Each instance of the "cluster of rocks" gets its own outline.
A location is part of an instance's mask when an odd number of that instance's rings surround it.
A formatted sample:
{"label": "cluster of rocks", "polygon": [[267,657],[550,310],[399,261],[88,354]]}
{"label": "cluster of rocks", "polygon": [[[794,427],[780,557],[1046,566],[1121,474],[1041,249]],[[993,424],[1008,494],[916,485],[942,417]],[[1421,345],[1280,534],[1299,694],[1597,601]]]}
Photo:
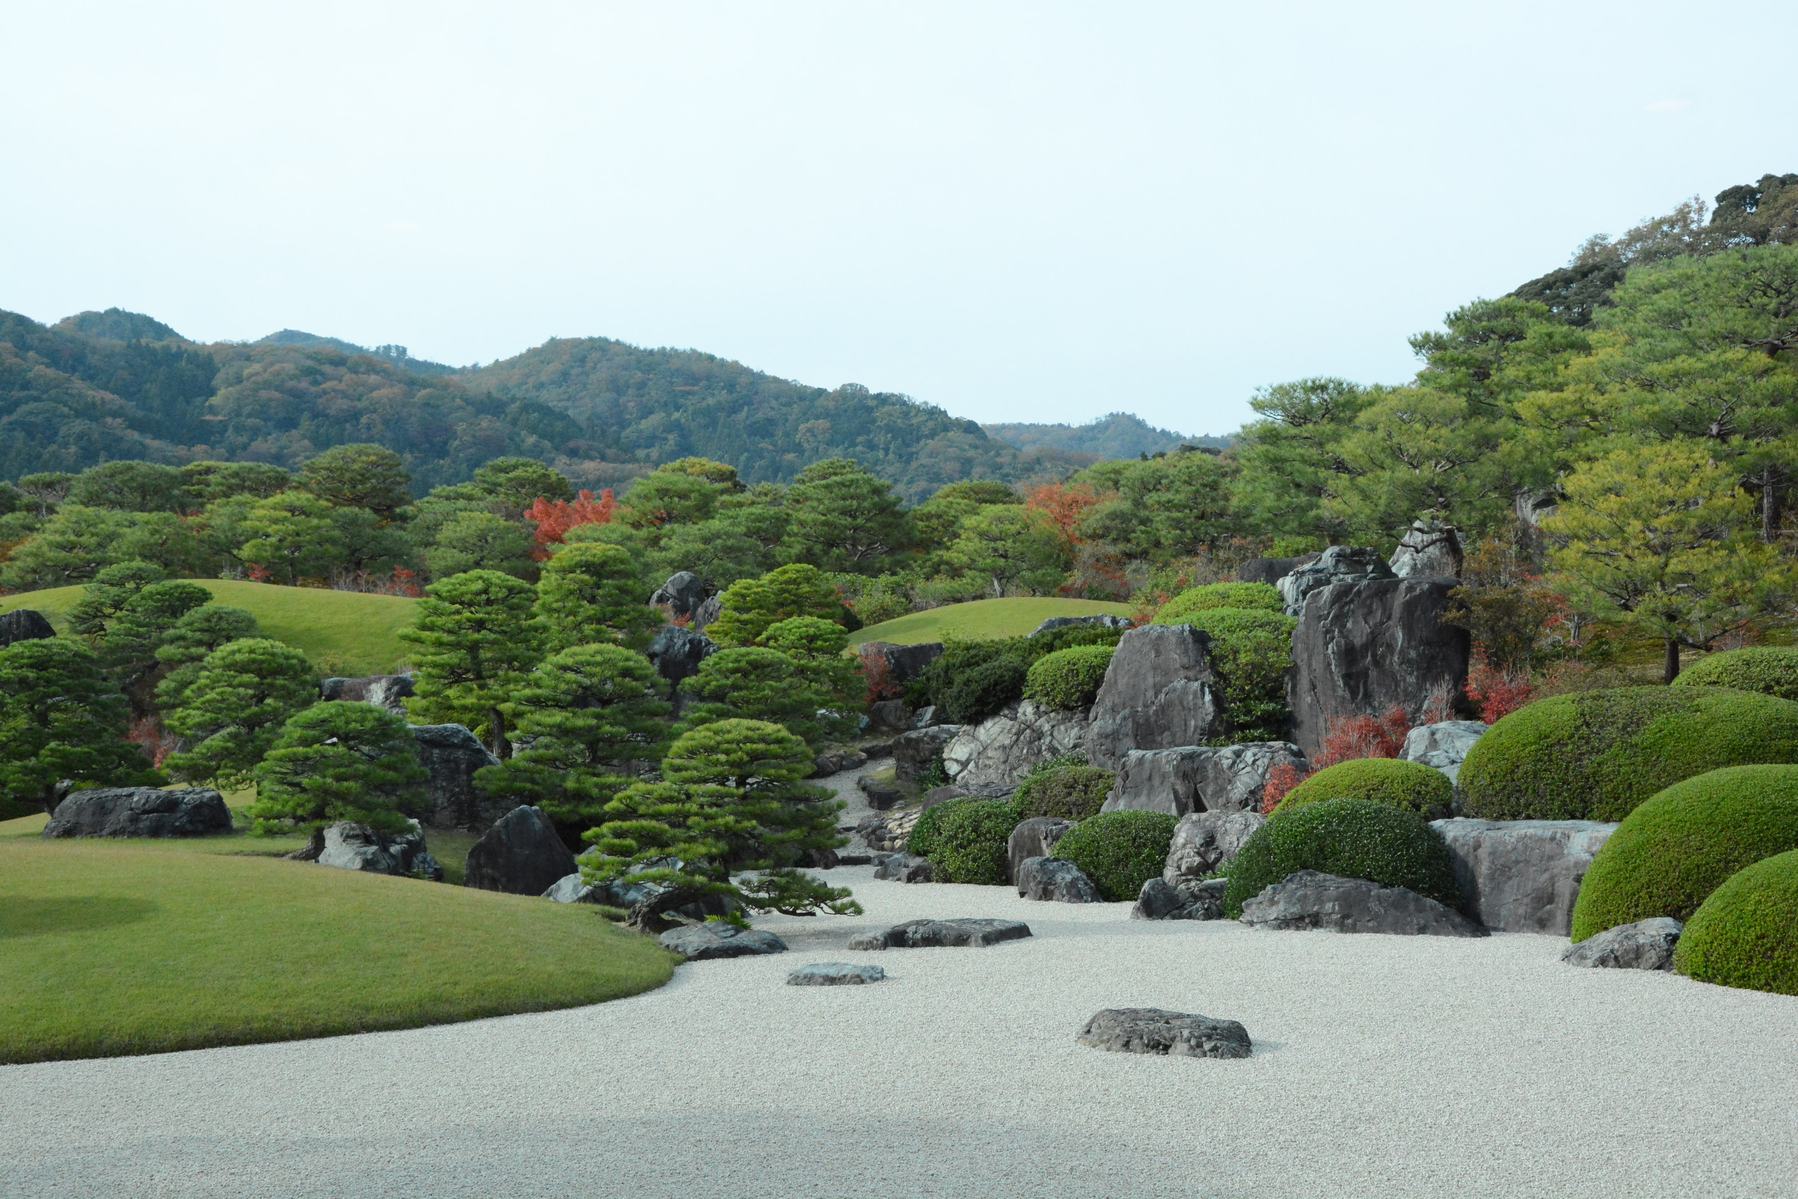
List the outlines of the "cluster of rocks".
{"label": "cluster of rocks", "polygon": [[424,833],[417,821],[411,821],[407,832],[385,833],[357,823],[339,822],[326,827],[314,837],[312,846],[300,855],[325,866],[377,874],[415,877],[441,883],[445,869],[428,851]]}

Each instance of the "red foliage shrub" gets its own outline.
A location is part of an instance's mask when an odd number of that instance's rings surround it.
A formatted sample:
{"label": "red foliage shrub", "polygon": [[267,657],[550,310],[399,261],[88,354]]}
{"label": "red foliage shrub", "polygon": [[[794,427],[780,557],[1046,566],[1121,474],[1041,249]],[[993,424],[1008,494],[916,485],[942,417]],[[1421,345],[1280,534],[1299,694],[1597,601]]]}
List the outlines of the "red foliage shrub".
{"label": "red foliage shrub", "polygon": [[176,738],[164,728],[159,718],[151,715],[137,719],[131,724],[126,733],[126,740],[138,746],[153,766],[160,767],[175,747]]}
{"label": "red foliage shrub", "polygon": [[554,500],[539,497],[525,510],[524,515],[535,527],[535,538],[542,556],[546,556],[548,546],[561,543],[573,528],[585,525],[606,525],[612,520],[617,505],[614,490],[607,487],[596,497],[591,490],[582,489],[574,501]]}
{"label": "red foliage shrub", "polygon": [[1077,532],[1082,516],[1100,500],[1097,493],[1090,485],[1051,483],[1034,488],[1026,499],[1026,508],[1044,513],[1069,545],[1080,544]]}
{"label": "red foliage shrub", "polygon": [[1319,753],[1312,758],[1314,769],[1321,769],[1344,761],[1372,758],[1397,758],[1402,748],[1404,739],[1411,726],[1411,720],[1403,710],[1395,705],[1382,716],[1360,715],[1338,717],[1330,721]]}
{"label": "red foliage shrub", "polygon": [[1291,763],[1281,763],[1271,770],[1265,783],[1260,808],[1263,815],[1270,814],[1278,803],[1307,776]]}
{"label": "red foliage shrub", "polygon": [[1482,650],[1477,652],[1464,687],[1465,696],[1478,710],[1480,720],[1490,724],[1526,705],[1536,696],[1527,671],[1515,669],[1505,670],[1494,665],[1489,656]]}
{"label": "red foliage shrub", "polygon": [[863,646],[858,654],[859,668],[867,686],[866,701],[868,705],[884,700],[897,698],[904,693],[898,682],[892,679],[889,661],[882,653],[870,646]]}
{"label": "red foliage shrub", "polygon": [[250,581],[261,582],[269,582],[273,577],[273,572],[266,566],[256,563],[247,563],[245,567],[245,574]]}

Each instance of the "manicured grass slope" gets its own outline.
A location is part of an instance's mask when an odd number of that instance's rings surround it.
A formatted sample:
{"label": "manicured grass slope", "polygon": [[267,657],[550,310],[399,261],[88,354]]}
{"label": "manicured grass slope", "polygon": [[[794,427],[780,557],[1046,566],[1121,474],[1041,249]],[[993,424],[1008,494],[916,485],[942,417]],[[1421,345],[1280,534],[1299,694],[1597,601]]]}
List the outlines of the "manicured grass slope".
{"label": "manicured grass slope", "polygon": [[1048,618],[1107,614],[1129,616],[1130,608],[1122,603],[1078,599],[1024,597],[963,602],[912,614],[865,628],[852,635],[852,644],[879,641],[905,645],[940,641],[953,637],[969,640],[995,639],[1029,634]]}
{"label": "manicured grass slope", "polygon": [[[265,635],[299,648],[323,672],[356,675],[392,672],[405,661],[409,649],[397,636],[412,620],[415,601],[402,597],[273,585],[242,581],[193,579],[211,592],[219,603],[246,609],[256,617]],[[73,586],[0,597],[0,613],[26,607],[39,610],[61,631],[67,613],[80,598],[83,587]]]}
{"label": "manicured grass slope", "polygon": [[0,841],[0,1063],[133,1054],[399,1028],[600,1002],[652,989],[670,978],[674,960],[650,940],[614,928],[591,908],[279,861],[195,851],[202,843],[40,842],[11,837]]}

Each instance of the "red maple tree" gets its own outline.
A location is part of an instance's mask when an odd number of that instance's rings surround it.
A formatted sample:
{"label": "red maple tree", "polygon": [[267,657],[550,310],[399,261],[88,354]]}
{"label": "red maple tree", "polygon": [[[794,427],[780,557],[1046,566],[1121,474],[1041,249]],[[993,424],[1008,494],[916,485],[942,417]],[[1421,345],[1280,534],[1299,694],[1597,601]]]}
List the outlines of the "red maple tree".
{"label": "red maple tree", "polygon": [[547,499],[539,496],[525,511],[523,516],[535,526],[535,538],[541,554],[546,554],[549,546],[563,542],[570,530],[583,525],[606,525],[612,520],[616,506],[614,490],[607,487],[596,497],[592,491],[583,488],[574,501]]}

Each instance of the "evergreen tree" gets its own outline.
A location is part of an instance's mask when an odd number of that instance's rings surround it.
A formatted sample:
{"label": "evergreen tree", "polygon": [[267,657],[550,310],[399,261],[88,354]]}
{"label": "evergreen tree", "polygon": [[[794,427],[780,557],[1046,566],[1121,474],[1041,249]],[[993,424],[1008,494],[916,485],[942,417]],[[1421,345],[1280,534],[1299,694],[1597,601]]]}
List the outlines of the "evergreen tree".
{"label": "evergreen tree", "polygon": [[994,597],[1002,597],[1022,591],[1037,594],[1053,592],[1061,582],[1071,562],[1070,546],[1044,513],[1017,505],[993,505],[980,510],[965,521],[950,553],[964,568],[988,581]]}
{"label": "evergreen tree", "polygon": [[725,719],[735,718],[778,724],[816,748],[826,739],[826,721],[819,716],[833,700],[801,663],[779,650],[760,647],[735,647],[717,651],[704,659],[696,675],[682,686],[689,700],[684,724],[690,728]]}
{"label": "evergreen tree", "polygon": [[814,616],[840,622],[846,612],[836,588],[817,568],[801,562],[780,567],[758,578],[737,580],[722,593],[720,617],[707,628],[708,635],[721,646],[752,646],[773,623],[795,616]]}
{"label": "evergreen tree", "polygon": [[125,740],[127,714],[125,701],[104,673],[91,650],[70,638],[28,640],[0,649],[0,798],[53,811],[60,782],[96,785],[152,784],[157,777],[137,748]]}
{"label": "evergreen tree", "polygon": [[491,570],[478,570],[450,576],[433,584],[418,603],[414,625],[399,635],[414,646],[415,695],[408,706],[417,719],[463,724],[481,736],[492,753],[503,760],[511,756],[508,721],[503,706],[540,657],[541,633],[533,614],[534,590],[514,576]]}
{"label": "evergreen tree", "polygon": [[174,776],[232,788],[246,783],[288,719],[318,700],[318,678],[301,652],[274,639],[254,638],[230,642],[206,656],[178,706],[164,716],[169,728],[190,741],[189,749],[170,755],[164,765]]}
{"label": "evergreen tree", "polygon": [[848,634],[839,624],[816,617],[800,616],[777,622],[769,627],[760,639],[760,645],[784,653],[795,662],[808,679],[826,699],[828,707],[838,709],[846,715],[852,709],[860,707],[864,685],[856,659],[848,655]]}
{"label": "evergreen tree", "polygon": [[157,651],[168,633],[184,615],[208,603],[212,595],[196,583],[176,580],[152,583],[127,601],[106,629],[97,649],[102,662],[131,702],[134,717],[147,714],[160,665]]}
{"label": "evergreen tree", "polygon": [[274,581],[292,586],[308,579],[324,579],[342,564],[344,547],[332,505],[305,491],[286,491],[251,505],[242,521],[241,531],[245,538],[235,557],[267,572]]}
{"label": "evergreen tree", "polygon": [[789,514],[789,557],[830,569],[859,572],[873,568],[877,571],[880,560],[906,546],[910,539],[909,521],[890,485],[848,459],[838,458],[821,461],[803,470],[788,490],[785,503]]}
{"label": "evergreen tree", "polygon": [[348,821],[395,833],[408,827],[407,814],[421,811],[427,800],[427,773],[419,761],[415,739],[403,718],[373,704],[333,701],[316,704],[289,717],[254,772],[258,797],[250,812],[258,832],[315,831],[338,821]]}
{"label": "evergreen tree", "polygon": [[166,573],[157,565],[139,559],[112,564],[101,569],[83,589],[81,597],[71,609],[69,615],[69,632],[93,640],[103,637],[108,626],[129,601],[146,587],[166,579]]}
{"label": "evergreen tree", "polygon": [[436,579],[473,571],[498,571],[523,579],[537,578],[536,544],[532,533],[518,522],[483,511],[465,511],[451,517],[438,531],[434,542],[424,554],[425,565]]}
{"label": "evergreen tree", "polygon": [[410,477],[400,456],[391,450],[372,444],[347,444],[333,447],[307,461],[298,472],[297,483],[304,489],[332,506],[365,509],[385,521],[391,521],[410,498]]}
{"label": "evergreen tree", "polygon": [[261,633],[256,618],[246,610],[208,602],[181,615],[159,640],[154,654],[165,672],[156,689],[156,707],[165,713],[179,707],[194,679],[198,677],[205,658],[215,650],[232,641],[259,637]]}
{"label": "evergreen tree", "polygon": [[646,648],[661,623],[660,615],[645,602],[651,588],[637,571],[629,554],[619,547],[601,543],[564,544],[543,566],[537,585],[535,609],[544,629],[546,649],[611,641],[640,651]]}

